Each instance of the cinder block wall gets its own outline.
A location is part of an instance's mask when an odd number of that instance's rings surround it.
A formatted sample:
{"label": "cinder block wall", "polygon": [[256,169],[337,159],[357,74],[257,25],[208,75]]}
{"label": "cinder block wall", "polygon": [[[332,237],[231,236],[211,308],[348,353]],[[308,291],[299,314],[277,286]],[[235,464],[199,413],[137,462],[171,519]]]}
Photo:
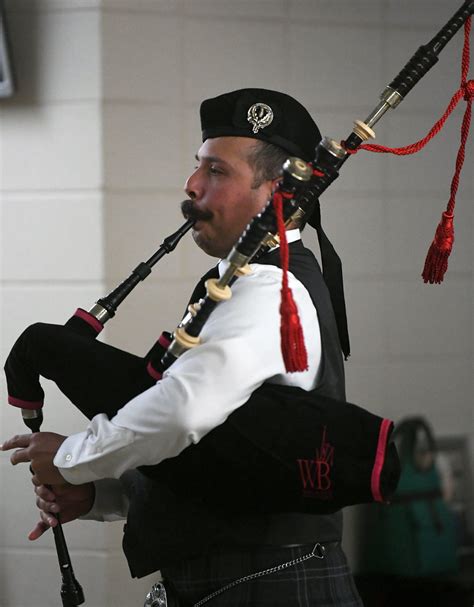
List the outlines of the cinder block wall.
{"label": "cinder block wall", "polygon": [[[164,237],[181,225],[179,202],[184,198],[182,187],[199,143],[198,107],[202,98],[247,85],[287,90],[308,106],[325,134],[344,139],[355,118],[364,118],[377,102],[378,94],[420,44],[427,42],[457,7],[458,2],[391,0],[252,0],[8,0],[7,7],[19,88],[17,96],[0,104],[1,330],[2,362],[22,329],[36,320],[63,323],[78,305],[86,307],[121,281],[140,260],[150,257]],[[426,150],[412,158],[379,157],[362,152],[345,165],[338,180],[322,199],[324,224],[344,262],[353,355],[347,365],[348,398],[394,420],[412,413],[427,415],[438,434],[473,434],[473,297],[472,148],[458,197],[456,221],[457,239],[447,278],[442,286],[425,286],[419,277],[426,251],[446,202],[459,138],[461,109]],[[57,564],[50,534],[32,545],[25,538],[36,517],[26,468],[12,469],[5,454],[0,459],[0,606],[25,607],[33,601],[41,607],[59,604]],[[162,261],[149,279],[126,301],[108,329],[108,341],[134,352],[144,352],[162,329],[174,327],[196,277],[209,263],[188,238],[173,255]],[[65,527],[76,571],[91,606],[140,604],[150,580],[131,581],[120,550],[121,525],[77,522]],[[437,65],[400,108],[377,127],[378,142],[401,146],[422,137],[440,115],[458,84],[462,34],[444,50]],[[52,385],[48,386],[45,429],[67,434],[82,429],[84,422]],[[18,412],[4,405],[0,410],[1,437],[24,431]],[[349,511],[345,545],[355,564],[354,520]]]}

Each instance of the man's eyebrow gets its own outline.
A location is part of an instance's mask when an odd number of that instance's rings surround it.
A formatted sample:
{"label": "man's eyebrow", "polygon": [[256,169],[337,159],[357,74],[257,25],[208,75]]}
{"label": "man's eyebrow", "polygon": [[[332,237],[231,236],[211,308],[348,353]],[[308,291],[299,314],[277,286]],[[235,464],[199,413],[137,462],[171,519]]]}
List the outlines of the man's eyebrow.
{"label": "man's eyebrow", "polygon": [[199,162],[200,161],[202,160],[210,163],[215,162],[221,163],[223,164],[227,164],[227,162],[221,158],[216,156],[203,156],[199,157],[199,155],[195,153],[195,160]]}

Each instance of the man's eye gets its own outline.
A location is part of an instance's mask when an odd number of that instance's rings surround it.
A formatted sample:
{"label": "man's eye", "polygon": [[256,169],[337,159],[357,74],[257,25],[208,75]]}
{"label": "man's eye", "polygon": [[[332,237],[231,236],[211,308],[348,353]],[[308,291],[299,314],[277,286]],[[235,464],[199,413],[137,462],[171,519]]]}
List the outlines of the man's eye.
{"label": "man's eye", "polygon": [[214,166],[210,166],[209,168],[209,172],[213,175],[218,175],[222,174],[222,170]]}

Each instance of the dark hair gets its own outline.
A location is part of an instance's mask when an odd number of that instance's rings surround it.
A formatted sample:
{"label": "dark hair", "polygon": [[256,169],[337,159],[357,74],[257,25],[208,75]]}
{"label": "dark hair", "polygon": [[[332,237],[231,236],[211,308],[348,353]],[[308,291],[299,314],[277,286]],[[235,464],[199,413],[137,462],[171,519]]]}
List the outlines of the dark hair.
{"label": "dark hair", "polygon": [[[248,163],[254,171],[254,180],[252,184],[252,188],[257,189],[264,181],[276,179],[281,173],[283,164],[290,154],[282,148],[273,144],[263,141],[256,141],[255,145],[251,150],[247,157]],[[299,229],[303,230],[306,224],[307,218],[303,217],[297,222]]]}
{"label": "dark hair", "polygon": [[290,154],[278,146],[262,141],[256,141],[253,147],[247,157],[247,161],[254,171],[254,181],[251,188],[257,189],[264,181],[276,179],[280,174],[283,164]]}

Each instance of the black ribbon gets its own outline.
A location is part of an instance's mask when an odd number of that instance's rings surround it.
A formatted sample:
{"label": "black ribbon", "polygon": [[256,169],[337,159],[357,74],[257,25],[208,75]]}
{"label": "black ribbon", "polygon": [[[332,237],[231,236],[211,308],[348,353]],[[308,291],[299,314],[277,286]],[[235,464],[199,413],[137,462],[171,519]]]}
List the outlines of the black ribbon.
{"label": "black ribbon", "polygon": [[321,224],[321,217],[319,201],[316,201],[315,207],[308,220],[308,222],[317,232],[321,254],[323,277],[328,288],[335,316],[341,348],[346,361],[350,355],[350,345],[345,300],[344,293],[342,267],[341,261],[332,244],[326,235]]}

